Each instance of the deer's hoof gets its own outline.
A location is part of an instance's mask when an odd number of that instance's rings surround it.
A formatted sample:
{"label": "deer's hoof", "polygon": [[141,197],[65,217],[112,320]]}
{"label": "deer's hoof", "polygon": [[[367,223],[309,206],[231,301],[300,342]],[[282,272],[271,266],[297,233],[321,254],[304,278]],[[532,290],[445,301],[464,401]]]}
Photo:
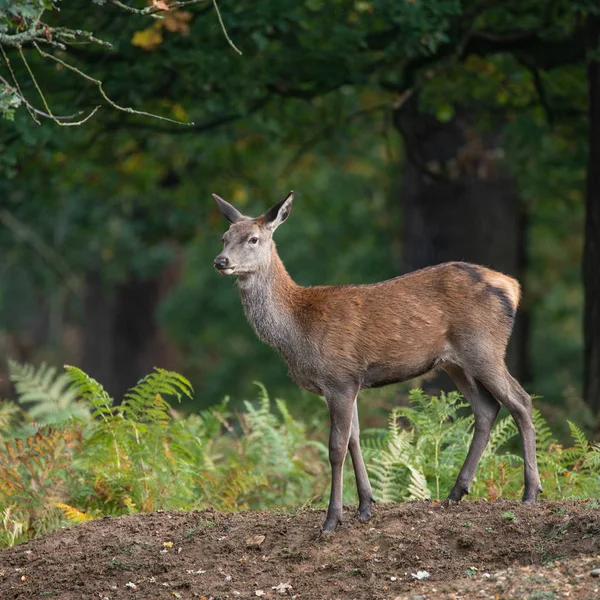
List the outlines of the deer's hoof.
{"label": "deer's hoof", "polygon": [[467,487],[455,486],[451,491],[446,501],[448,505],[458,504],[461,500],[464,495],[468,495],[469,493]]}
{"label": "deer's hoof", "polygon": [[526,489],[523,494],[522,501],[525,504],[533,504],[536,502],[538,494],[543,492],[542,488],[541,487],[530,489]]}
{"label": "deer's hoof", "polygon": [[335,531],[337,527],[342,524],[341,513],[340,515],[336,514],[331,514],[333,515],[328,515],[323,525],[322,529],[322,533],[326,534]]}
{"label": "deer's hoof", "polygon": [[375,501],[374,499],[370,499],[368,502],[363,505],[362,502],[359,506],[358,512],[360,521],[366,521],[370,519],[373,515],[372,506]]}
{"label": "deer's hoof", "polygon": [[367,521],[373,517],[373,513],[371,509],[370,508],[366,508],[366,509],[359,510],[359,520],[362,521]]}

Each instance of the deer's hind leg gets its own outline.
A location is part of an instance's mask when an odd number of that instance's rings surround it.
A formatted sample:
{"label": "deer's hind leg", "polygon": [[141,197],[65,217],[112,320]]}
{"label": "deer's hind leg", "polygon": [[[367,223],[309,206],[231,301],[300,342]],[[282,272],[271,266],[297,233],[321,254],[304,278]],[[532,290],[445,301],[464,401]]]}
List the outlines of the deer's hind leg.
{"label": "deer's hind leg", "polygon": [[443,368],[452,379],[460,392],[470,404],[475,418],[474,433],[468,453],[454,486],[448,496],[448,500],[457,502],[461,500],[462,496],[469,493],[471,484],[482,455],[489,441],[491,431],[500,409],[500,404],[483,385],[457,365],[450,365]]}
{"label": "deer's hind leg", "polygon": [[537,495],[542,491],[536,456],[536,435],[532,417],[532,406],[531,397],[509,373],[506,367],[503,363],[501,369],[488,368],[476,373],[477,380],[486,387],[489,391],[501,404],[505,406],[517,424],[522,442],[524,465],[524,485],[523,502],[532,503],[537,499]]}

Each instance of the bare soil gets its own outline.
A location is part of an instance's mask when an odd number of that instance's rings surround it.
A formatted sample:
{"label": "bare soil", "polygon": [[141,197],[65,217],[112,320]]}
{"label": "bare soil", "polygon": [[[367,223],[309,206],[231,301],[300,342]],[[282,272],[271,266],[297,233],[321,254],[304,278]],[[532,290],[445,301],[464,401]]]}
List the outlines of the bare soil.
{"label": "bare soil", "polygon": [[346,507],[344,524],[336,533],[325,536],[319,534],[325,511],[306,509],[290,513],[260,512],[225,514],[212,511],[192,512],[157,512],[91,521],[0,552],[0,600],[54,598],[65,600],[117,599],[268,598],[387,600],[401,599],[518,598],[539,599],[569,598],[600,599],[600,578],[591,576],[592,569],[600,568],[600,504],[596,502],[540,502],[530,507],[508,499],[491,502],[480,501],[448,506],[433,502],[416,502],[397,505],[378,505],[376,516],[367,523],[359,523],[353,507]]}

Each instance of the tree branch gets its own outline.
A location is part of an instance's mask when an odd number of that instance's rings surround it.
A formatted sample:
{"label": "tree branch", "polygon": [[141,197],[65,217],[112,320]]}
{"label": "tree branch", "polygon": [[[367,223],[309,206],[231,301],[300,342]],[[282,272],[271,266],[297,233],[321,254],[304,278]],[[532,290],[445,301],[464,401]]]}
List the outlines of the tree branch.
{"label": "tree branch", "polygon": [[[149,16],[153,18],[163,18],[162,16],[156,13],[164,12],[165,9],[161,8],[155,1],[152,5],[142,9],[135,8],[123,3],[119,0],[108,0],[109,3],[127,12],[143,16]],[[168,10],[179,8],[185,6],[207,2],[207,0],[184,0],[174,2],[168,5]]]}
{"label": "tree branch", "polygon": [[527,59],[518,59],[518,62],[530,72],[538,97],[541,106],[546,116],[546,120],[551,127],[555,121],[554,112],[550,106],[544,85],[539,70],[535,64],[531,64]]}
{"label": "tree branch", "polygon": [[[440,46],[435,54],[413,58],[408,62],[403,71],[403,81],[398,83],[387,80],[379,82],[386,89],[402,93],[413,86],[418,72],[443,60],[452,56],[461,61],[473,54],[483,56],[498,54],[512,54],[520,60],[527,60],[529,65],[534,65],[537,69],[548,70],[583,60],[585,56],[585,46],[582,28],[576,28],[568,37],[557,40],[540,39],[538,30],[518,31],[501,35],[485,31],[473,31],[469,33],[468,39],[461,42],[449,42]],[[376,37],[373,42],[375,45],[369,49],[378,49],[382,38]],[[381,34],[389,41],[394,29]]]}
{"label": "tree branch", "polygon": [[[104,91],[102,82],[61,59],[40,49],[43,44],[66,51],[68,44],[73,44],[79,38],[110,48],[112,45],[94,36],[92,32],[64,27],[50,27],[40,21],[44,11],[53,7],[57,0],[50,0],[49,4],[42,8],[30,22],[26,31],[15,33],[0,32],[0,47],[13,77],[15,88],[9,87],[17,90],[16,94],[26,106],[34,121],[39,124],[36,115],[51,119],[59,125],[78,125],[83,123],[96,113],[98,106],[86,117],[80,121],[67,123],[60,118],[54,118],[41,89],[22,51],[23,46],[32,44],[42,57],[51,59],[96,85],[103,98],[111,107],[126,113],[147,116],[172,123],[193,126],[193,123],[185,123],[169,118],[119,105],[108,97]],[[12,47],[18,50],[44,105],[45,112],[33,108],[23,96],[3,48]],[[106,0],[112,5],[128,13],[160,19],[165,18],[158,13],[191,5],[208,2],[210,0],[176,0],[169,5],[163,0],[154,0],[150,6],[142,9],[132,7],[120,0]],[[216,0],[211,0],[226,40],[235,51],[242,54],[232,41],[227,32]],[[22,15],[19,20],[19,26],[27,25]]]}
{"label": "tree branch", "polygon": [[116,128],[121,129],[125,128],[130,129],[148,131],[165,134],[178,135],[192,133],[202,133],[219,127],[226,124],[251,115],[261,109],[267,104],[269,97],[265,96],[256,101],[246,112],[233,113],[228,115],[224,115],[202,123],[192,124],[188,127],[184,128],[174,128],[164,127],[151,123],[127,122],[117,121],[109,125],[109,129]]}
{"label": "tree branch", "polygon": [[219,8],[216,0],[212,0],[222,31],[226,39],[231,47],[240,55],[243,53],[238,49],[230,38],[226,30]]}
{"label": "tree branch", "polygon": [[[14,87],[4,78],[0,75],[0,83],[3,83],[8,90],[16,95],[23,104],[37,115],[42,117],[51,119],[55,121],[69,121],[84,114],[84,110],[71,115],[59,116],[47,113],[33,106],[18,89]],[[79,124],[92,117],[100,107],[98,106],[83,120],[76,123],[68,123],[72,125]]]}
{"label": "tree branch", "polygon": [[93,83],[97,86],[100,93],[107,103],[114,108],[120,111],[141,116],[146,116],[176,124],[181,125],[193,126],[193,123],[186,123],[144,111],[139,111],[130,107],[124,107],[117,104],[107,96],[103,88],[103,81],[94,78],[59,58],[44,51],[34,42],[34,46],[42,57],[51,59],[68,69],[76,73],[83,78]]}

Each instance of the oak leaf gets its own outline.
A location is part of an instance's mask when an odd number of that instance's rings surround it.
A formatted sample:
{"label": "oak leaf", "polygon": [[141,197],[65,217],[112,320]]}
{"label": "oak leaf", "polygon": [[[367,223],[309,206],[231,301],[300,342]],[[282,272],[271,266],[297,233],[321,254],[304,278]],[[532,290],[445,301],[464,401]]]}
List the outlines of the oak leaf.
{"label": "oak leaf", "polygon": [[163,1],[165,0],[153,0],[152,3],[153,8],[155,8],[161,10],[166,11],[170,10],[169,6]]}
{"label": "oak leaf", "polygon": [[152,50],[162,43],[163,39],[161,28],[155,24],[148,28],[134,33],[131,41],[132,45],[140,47],[148,51]]}

